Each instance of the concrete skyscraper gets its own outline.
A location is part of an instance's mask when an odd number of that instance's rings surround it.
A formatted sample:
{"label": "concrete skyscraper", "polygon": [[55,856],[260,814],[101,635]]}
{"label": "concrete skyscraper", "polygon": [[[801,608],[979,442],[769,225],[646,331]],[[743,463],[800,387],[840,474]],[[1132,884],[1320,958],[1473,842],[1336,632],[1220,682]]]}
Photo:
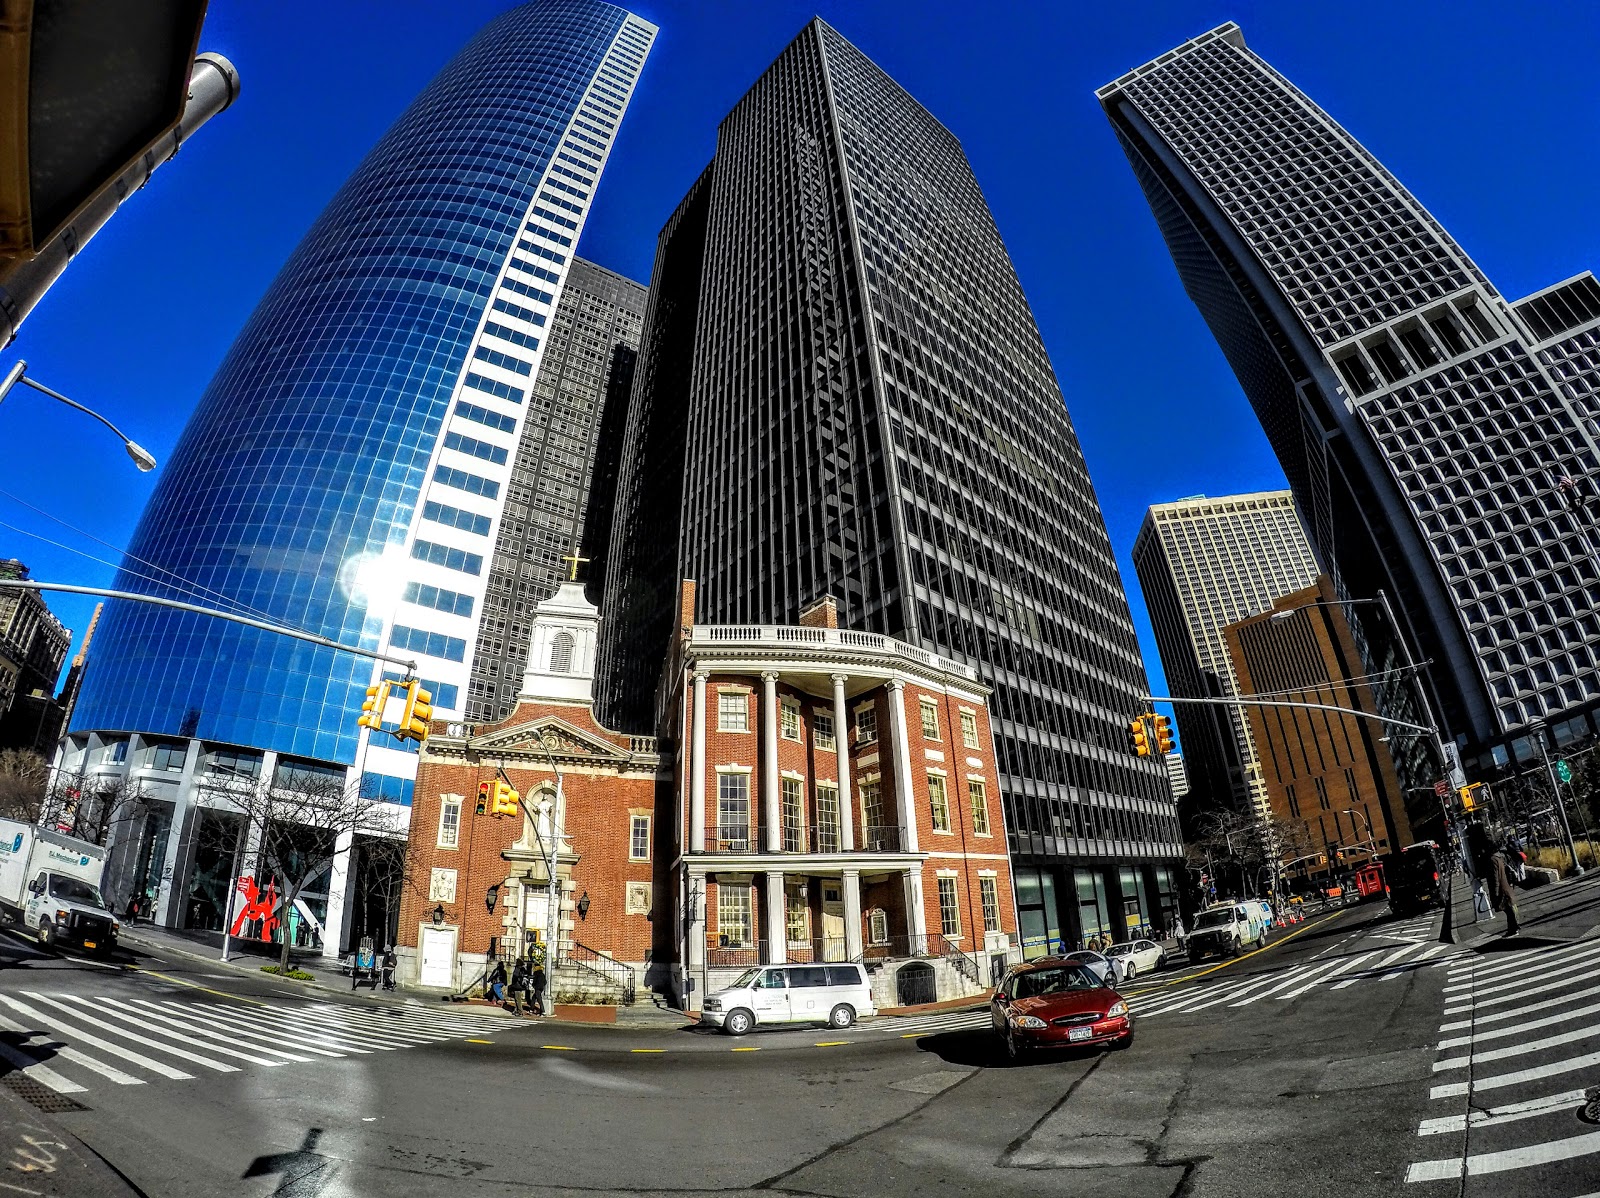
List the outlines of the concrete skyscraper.
{"label": "concrete skyscraper", "polygon": [[[1150,507],[1136,539],[1132,557],[1149,612],[1171,695],[1225,697],[1238,695],[1238,685],[1223,633],[1227,625],[1270,609],[1281,596],[1315,584],[1319,572],[1288,491],[1278,491],[1215,498],[1197,497]],[[1227,806],[1241,814],[1265,815],[1267,795],[1249,721],[1235,708],[1179,704],[1176,713],[1191,790],[1197,806]]]}
{"label": "concrete skyscraper", "polygon": [[887,634],[978,669],[994,690],[991,706],[1024,946],[1033,955],[1064,938],[1167,921],[1177,884],[1178,827],[1160,763],[1134,757],[1125,735],[1147,683],[1112,551],[1061,391],[987,205],[956,138],[871,61],[821,20],[811,21],[720,124],[716,156],[661,234],[611,543],[601,667],[614,725],[650,731],[656,670],[680,616],[672,598],[679,577],[696,580],[702,622],[793,622],[813,600],[836,598],[840,627]]}
{"label": "concrete skyscraper", "polygon": [[[530,428],[556,411],[532,396],[596,186],[656,32],[653,25],[600,0],[535,0],[496,17],[440,72],[369,153],[309,231],[245,325],[196,408],[144,512],[117,580],[118,587],[220,606],[415,660],[439,716],[461,714],[482,620],[502,618],[509,591],[490,588],[493,552],[523,545],[505,532],[511,487],[535,506],[512,461],[521,445],[543,443]],[[114,601],[107,609],[62,757],[67,768],[132,772],[154,798],[135,863],[113,859],[112,891],[150,890],[162,923],[216,925],[228,861],[195,860],[195,820],[229,818],[219,784],[283,777],[282,770],[358,781],[368,795],[395,804],[395,823],[403,828],[417,758],[356,728],[365,687],[379,675],[372,661],[201,616]],[[346,852],[328,887],[308,894],[301,923],[331,925],[324,947],[338,949]],[[560,486],[577,484],[569,460]]]}
{"label": "concrete skyscraper", "polygon": [[[1099,90],[1100,99],[1161,228],[1183,281],[1237,374],[1285,471],[1305,523],[1341,596],[1369,598],[1384,590],[1407,629],[1446,735],[1459,740],[1470,772],[1534,754],[1530,734],[1542,721],[1560,743],[1590,734],[1600,695],[1600,540],[1595,499],[1600,440],[1600,284],[1589,271],[1517,301],[1508,301],[1409,191],[1324,111],[1247,47],[1231,22],[1195,38]],[[1426,138],[1423,113],[1394,109]]]}

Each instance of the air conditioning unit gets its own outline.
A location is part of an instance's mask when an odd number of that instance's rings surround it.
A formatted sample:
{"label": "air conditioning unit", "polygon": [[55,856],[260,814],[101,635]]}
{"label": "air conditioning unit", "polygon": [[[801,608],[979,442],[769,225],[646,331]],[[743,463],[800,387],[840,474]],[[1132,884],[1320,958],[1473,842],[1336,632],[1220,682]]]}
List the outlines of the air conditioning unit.
{"label": "air conditioning unit", "polygon": [[749,851],[749,842],[746,838],[737,840],[719,840],[719,848],[724,851],[737,852],[745,852]]}

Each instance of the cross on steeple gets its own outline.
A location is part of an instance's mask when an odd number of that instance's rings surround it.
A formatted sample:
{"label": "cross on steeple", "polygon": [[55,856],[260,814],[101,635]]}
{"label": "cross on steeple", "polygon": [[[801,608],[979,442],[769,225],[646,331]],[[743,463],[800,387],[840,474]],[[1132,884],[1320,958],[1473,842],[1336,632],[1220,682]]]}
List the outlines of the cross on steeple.
{"label": "cross on steeple", "polygon": [[562,556],[559,560],[570,563],[568,581],[575,581],[579,564],[588,563],[591,559],[579,556],[575,545],[573,553]]}

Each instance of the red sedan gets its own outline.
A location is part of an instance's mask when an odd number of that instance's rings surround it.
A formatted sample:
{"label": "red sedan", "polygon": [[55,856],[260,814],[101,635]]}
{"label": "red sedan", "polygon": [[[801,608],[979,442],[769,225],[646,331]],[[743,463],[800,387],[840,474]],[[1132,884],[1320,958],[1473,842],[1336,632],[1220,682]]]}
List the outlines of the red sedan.
{"label": "red sedan", "polygon": [[1004,1040],[1008,1054],[1014,1061],[1030,1048],[1104,1045],[1121,1049],[1133,1042],[1133,1022],[1126,1001],[1094,973],[1073,962],[1055,958],[1043,958],[1014,969],[997,990],[991,1006],[994,1031]]}

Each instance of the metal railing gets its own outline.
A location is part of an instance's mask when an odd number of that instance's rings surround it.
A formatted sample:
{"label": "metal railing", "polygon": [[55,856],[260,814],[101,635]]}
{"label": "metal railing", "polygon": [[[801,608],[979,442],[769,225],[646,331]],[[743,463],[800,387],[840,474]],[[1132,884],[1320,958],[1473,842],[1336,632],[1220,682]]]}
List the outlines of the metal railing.
{"label": "metal railing", "polygon": [[691,630],[691,648],[698,646],[741,644],[773,646],[805,645],[863,651],[874,654],[895,656],[975,681],[979,675],[974,667],[881,634],[834,628],[816,628],[807,626],[729,625],[696,625]]}
{"label": "metal railing", "polygon": [[901,848],[901,829],[897,826],[868,826],[862,828],[858,846],[861,850],[871,852],[898,852]]}
{"label": "metal railing", "polygon": [[786,960],[791,963],[841,963],[850,960],[845,939],[841,937],[813,937],[806,940],[788,940],[786,950]]}
{"label": "metal railing", "polygon": [[620,1005],[632,1005],[636,998],[636,975],[631,968],[589,947],[574,941],[567,945],[559,960],[561,966],[572,966],[591,973],[619,992]]}
{"label": "metal railing", "polygon": [[706,964],[713,968],[746,968],[762,964],[766,960],[765,941],[741,945],[718,945],[707,949]]}
{"label": "metal railing", "polygon": [[[838,826],[812,825],[804,827],[786,827],[783,831],[780,851],[785,854],[837,854],[843,852],[842,837]],[[767,852],[765,836],[759,829],[745,825],[708,828],[705,852],[762,853]],[[900,852],[902,845],[901,829],[896,825],[864,827],[856,832],[856,852]]]}
{"label": "metal railing", "polygon": [[900,958],[938,958],[944,960],[973,985],[979,984],[981,972],[977,959],[941,934],[930,934],[891,936],[881,942],[864,945],[862,959],[866,961],[883,961]]}

